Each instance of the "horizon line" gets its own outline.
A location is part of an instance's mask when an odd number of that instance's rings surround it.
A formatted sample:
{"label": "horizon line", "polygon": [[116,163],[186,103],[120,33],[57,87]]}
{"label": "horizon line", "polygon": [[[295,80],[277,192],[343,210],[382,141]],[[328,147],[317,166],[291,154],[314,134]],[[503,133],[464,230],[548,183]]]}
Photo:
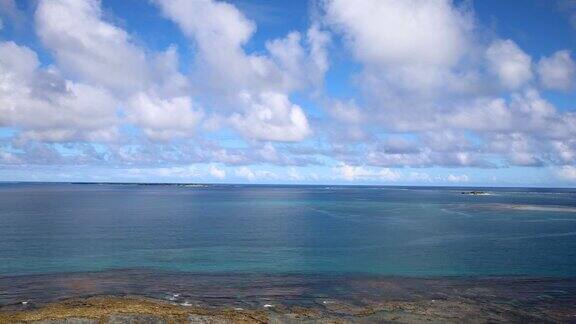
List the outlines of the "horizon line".
{"label": "horizon line", "polygon": [[111,181],[31,181],[27,180],[17,181],[8,181],[0,180],[0,184],[67,184],[90,185],[90,184],[99,185],[107,184],[112,185],[193,185],[200,185],[215,186],[220,185],[265,186],[328,186],[351,187],[411,187],[434,188],[487,188],[510,189],[520,188],[523,189],[572,189],[576,190],[576,187],[556,187],[534,186],[506,186],[458,185],[427,185],[423,184],[413,185],[385,184],[340,184],[320,183],[316,184],[296,183],[244,183],[222,182],[141,182]]}

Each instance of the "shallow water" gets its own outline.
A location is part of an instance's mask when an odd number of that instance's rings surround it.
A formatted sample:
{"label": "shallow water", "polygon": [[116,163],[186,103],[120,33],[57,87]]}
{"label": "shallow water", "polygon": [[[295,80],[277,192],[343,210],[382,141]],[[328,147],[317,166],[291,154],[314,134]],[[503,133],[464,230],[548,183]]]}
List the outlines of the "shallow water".
{"label": "shallow water", "polygon": [[287,307],[296,306],[311,308],[323,308],[332,304],[344,304],[362,307],[378,305],[388,301],[429,301],[440,300],[463,301],[487,308],[510,305],[533,312],[535,307],[565,309],[572,314],[576,308],[576,279],[563,278],[499,277],[433,277],[424,278],[354,275],[240,274],[204,274],[159,270],[127,269],[95,272],[84,272],[0,277],[0,310],[24,310],[38,307],[51,302],[65,299],[98,295],[133,296],[144,296],[185,305],[216,307],[239,307],[247,309],[260,309],[267,305]]}
{"label": "shallow water", "polygon": [[212,185],[205,187],[91,184],[0,184],[0,276],[6,276],[135,268],[203,273],[292,274],[323,275],[332,274],[418,276],[479,276],[512,275],[576,277],[576,192],[568,189],[485,189],[490,195],[463,195],[461,188]]}

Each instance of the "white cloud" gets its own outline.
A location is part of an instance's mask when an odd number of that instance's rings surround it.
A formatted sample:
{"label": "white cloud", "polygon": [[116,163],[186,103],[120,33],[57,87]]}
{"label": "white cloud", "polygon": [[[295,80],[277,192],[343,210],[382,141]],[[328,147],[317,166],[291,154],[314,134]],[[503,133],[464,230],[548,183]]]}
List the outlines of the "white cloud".
{"label": "white cloud", "polygon": [[377,174],[379,179],[392,182],[400,180],[402,176],[401,174],[397,172],[387,168],[382,168]]}
{"label": "white cloud", "polygon": [[[315,25],[310,28],[305,38],[298,32],[290,32],[286,37],[267,41],[266,45],[267,53],[248,54],[243,47],[252,37],[256,28],[255,23],[245,17],[234,5],[220,1],[206,0],[196,1],[174,0],[157,0],[165,16],[175,22],[185,34],[195,43],[197,50],[195,54],[196,63],[192,79],[203,79],[199,86],[202,92],[212,95],[217,107],[222,110],[231,110],[231,124],[243,135],[251,139],[277,141],[299,141],[305,138],[310,132],[306,115],[303,109],[290,101],[290,93],[320,83],[327,68],[327,56],[325,50],[330,38]],[[239,96],[242,104],[238,107]]]}
{"label": "white cloud", "polygon": [[438,126],[471,130],[483,132],[500,132],[505,133],[528,132],[551,138],[570,138],[574,133],[573,125],[576,121],[574,114],[560,112],[549,102],[543,98],[539,92],[533,89],[528,89],[522,92],[511,94],[508,101],[501,98],[481,98],[473,101],[467,106],[458,106],[449,114],[439,119]]}
{"label": "white cloud", "polygon": [[561,179],[567,181],[576,182],[576,166],[566,165],[560,168],[557,172],[557,176]]}
{"label": "white cloud", "polygon": [[352,101],[344,102],[340,101],[336,101],[330,106],[329,111],[337,120],[346,122],[352,124],[359,124],[364,121],[365,117],[360,110],[355,101],[351,100]]}
{"label": "white cloud", "polygon": [[[486,153],[480,151],[482,147],[461,147],[458,141],[465,142],[468,136],[479,136],[469,132],[513,132],[519,128],[531,132],[540,131],[561,133],[567,137],[569,122],[564,122],[561,115],[535,92],[528,90],[514,95],[511,101],[496,96],[511,89],[523,89],[532,79],[531,58],[510,40],[496,40],[490,43],[474,34],[481,29],[470,7],[459,7],[451,1],[417,1],[371,0],[355,1],[329,0],[324,2],[325,20],[334,31],[344,36],[345,42],[363,69],[356,79],[363,96],[355,100],[362,103],[361,108],[352,100],[341,100],[330,106],[329,112],[339,123],[332,141],[376,141],[380,133],[392,132],[440,134],[446,131],[455,131],[454,138],[439,140],[445,145],[437,145],[428,141],[419,145],[414,152],[403,152],[369,147],[361,162],[384,167],[409,166],[470,166],[493,167]],[[550,124],[559,122],[562,130],[552,130]],[[331,124],[326,129],[334,129]]]}
{"label": "white cloud", "polygon": [[240,99],[246,108],[246,112],[234,114],[231,119],[232,124],[246,137],[260,140],[273,141],[300,141],[306,138],[311,132],[307,119],[301,107],[290,102],[286,96],[280,93],[273,93],[265,92],[256,97],[251,96],[247,93],[242,93]]}
{"label": "white cloud", "polygon": [[148,137],[155,140],[166,140],[176,137],[192,136],[202,113],[198,107],[192,107],[192,99],[187,95],[188,81],[178,70],[178,58],[175,47],[168,48],[165,52],[147,55],[145,50],[134,44],[130,36],[126,31],[104,20],[100,0],[56,0],[54,1],[40,1],[35,16],[37,32],[45,46],[52,51],[59,67],[74,78],[97,87],[106,89],[114,93],[127,109],[128,121],[140,126]]}
{"label": "white cloud", "polygon": [[[329,33],[320,29],[315,23],[307,30],[307,43],[309,47],[309,57],[305,59],[309,61],[306,65],[307,71],[306,76],[312,84],[317,86],[323,82],[324,76],[329,67],[329,61],[327,49],[331,41],[331,37]],[[301,71],[296,73],[302,74]]]}
{"label": "white cloud", "polygon": [[363,167],[359,166],[353,166],[345,164],[342,164],[338,169],[339,172],[343,178],[349,181],[352,181],[360,177],[364,177],[372,175],[374,175],[368,171]]}
{"label": "white cloud", "polygon": [[186,96],[179,97],[163,98],[158,97],[155,93],[148,93],[142,92],[132,97],[128,102],[128,120],[140,126],[143,131],[149,138],[159,140],[167,140],[178,137],[188,137],[192,135],[197,125],[202,117],[202,113],[199,109],[194,109],[190,97]]}
{"label": "white cloud", "polygon": [[[510,93],[507,99],[495,97],[470,98],[432,110],[396,110],[381,114],[376,111],[362,111],[364,129],[376,128],[375,132],[391,130],[417,135],[418,140],[407,146],[403,143],[396,143],[368,137],[363,143],[375,143],[364,150],[365,154],[350,159],[356,163],[368,163],[375,166],[392,167],[408,166],[421,167],[438,165],[443,166],[461,166],[494,167],[500,165],[542,166],[547,163],[570,163],[570,152],[575,149],[572,139],[576,136],[576,114],[570,111],[561,111],[544,98],[540,92],[534,89],[529,88],[523,91]],[[558,145],[559,140],[565,145]]]}
{"label": "white cloud", "polygon": [[565,141],[553,141],[552,146],[554,150],[558,156],[561,163],[572,163],[576,162],[576,139]]}
{"label": "white cloud", "polygon": [[404,166],[415,167],[431,166],[434,164],[429,150],[423,150],[419,152],[411,153],[389,153],[376,150],[368,150],[366,158],[367,162],[371,165],[386,167],[400,167]]}
{"label": "white cloud", "polygon": [[469,178],[466,174],[458,175],[449,174],[446,179],[448,182],[457,183],[468,182],[469,180]]}
{"label": "white cloud", "polygon": [[304,179],[304,177],[299,171],[292,167],[288,169],[287,173],[288,179],[289,179],[293,181],[300,181]]}
{"label": "white cloud", "polygon": [[235,170],[235,175],[241,178],[243,178],[251,182],[257,180],[273,180],[278,178],[276,174],[273,172],[266,170],[257,170],[255,171],[248,167],[244,166],[239,168]]}
{"label": "white cloud", "polygon": [[209,170],[209,174],[213,177],[218,179],[222,179],[226,178],[226,171],[223,169],[219,168],[215,166],[210,166]]}
{"label": "white cloud", "polygon": [[255,150],[257,155],[262,158],[263,161],[272,162],[277,162],[280,158],[280,156],[278,152],[273,145],[269,142],[267,142],[262,148],[258,149]]}
{"label": "white cloud", "polygon": [[548,57],[543,57],[538,63],[537,70],[539,75],[540,81],[545,88],[561,90],[568,90],[573,87],[576,81],[576,64],[571,57],[571,52],[568,50],[561,50]]}
{"label": "white cloud", "polygon": [[127,173],[126,176],[136,178],[151,177],[168,180],[172,181],[181,182],[187,181],[198,177],[202,175],[201,174],[196,166],[177,166],[173,167],[149,168],[133,168],[127,169]]}
{"label": "white cloud", "polygon": [[466,15],[452,6],[450,1],[396,0],[359,0],[355,1],[339,0],[326,0],[327,21],[345,34],[355,55],[362,62],[370,65],[383,66],[432,65],[451,66],[457,63],[467,46],[467,31],[470,27],[470,22]]}
{"label": "white cloud", "polygon": [[[433,143],[423,141],[414,152],[395,152],[369,147],[366,155],[350,161],[388,167],[399,166],[470,166],[493,167],[493,151],[486,151],[482,139],[493,134],[527,133],[528,137],[552,139],[567,139],[573,136],[574,114],[559,111],[536,90],[529,87],[533,78],[532,59],[511,40],[485,40],[473,33],[482,30],[470,9],[456,6],[452,1],[351,1],[329,0],[325,2],[325,20],[332,29],[342,35],[363,69],[356,81],[362,91],[362,98],[355,98],[363,104],[360,108],[351,100],[338,102],[330,107],[329,113],[341,124],[330,140],[337,142],[360,140],[364,142],[377,141],[380,134],[390,132],[440,134],[446,131],[455,131],[454,139],[441,141],[449,150]],[[542,159],[532,152],[519,151],[503,155],[514,164],[540,165]],[[465,142],[471,137],[479,144],[463,147],[456,141]],[[497,97],[504,94],[511,98]]]}
{"label": "white cloud", "polygon": [[497,40],[493,42],[487,50],[486,55],[492,70],[498,77],[501,83],[506,87],[510,89],[516,89],[524,85],[533,78],[531,67],[532,61],[530,56],[520,49],[514,41],[508,39],[506,40]]}
{"label": "white cloud", "polygon": [[364,65],[359,81],[363,89],[390,107],[395,101],[403,100],[405,104],[420,97],[434,97],[443,93],[460,92],[469,87],[474,77],[467,71],[460,71],[461,60],[476,51],[471,41],[474,24],[468,11],[453,6],[451,1],[393,0],[362,0],[356,1],[330,0],[325,2],[325,20],[332,29],[343,35],[356,60]]}
{"label": "white cloud", "polygon": [[118,92],[129,93],[142,89],[149,79],[146,58],[143,52],[138,48],[130,43],[130,37],[124,30],[102,20],[102,14],[99,1],[93,0],[57,0],[53,1],[40,1],[35,15],[38,34],[45,45],[53,52],[58,64],[64,71],[91,83],[101,85]]}
{"label": "white cloud", "polygon": [[410,172],[407,177],[408,182],[409,181],[416,182],[432,182],[433,180],[431,176],[427,173],[421,172]]}
{"label": "white cloud", "polygon": [[250,168],[246,167],[239,167],[235,172],[236,176],[243,178],[249,181],[253,181],[256,179],[256,175]]}
{"label": "white cloud", "polygon": [[[242,47],[252,36],[256,28],[255,23],[245,17],[234,5],[221,1],[203,0],[197,1],[175,0],[157,0],[164,15],[176,23],[185,35],[195,42],[197,49],[196,66],[198,75],[203,77],[202,87],[209,91],[223,95],[235,97],[239,92],[253,89],[262,90],[271,90],[275,88],[281,88],[283,82],[281,72],[269,56],[247,54]],[[285,41],[290,44],[289,38]]]}
{"label": "white cloud", "polygon": [[349,165],[344,163],[334,169],[340,177],[348,181],[363,180],[381,180],[385,181],[394,182],[400,180],[402,176],[401,174],[397,172],[387,168],[381,168],[377,169],[373,168],[369,168],[364,166],[357,166]]}
{"label": "white cloud", "polygon": [[186,35],[196,39],[204,46],[208,46],[210,42],[215,42],[214,46],[222,45],[236,48],[242,45],[248,41],[256,27],[254,23],[246,18],[235,6],[226,2],[207,0],[188,1],[184,0],[157,0],[165,14],[178,23]]}
{"label": "white cloud", "polygon": [[[137,29],[132,36],[113,15],[123,13],[106,11],[99,0],[39,0],[32,25],[41,42],[42,61],[31,48],[8,41],[0,41],[0,127],[9,128],[0,140],[0,164],[67,164],[114,163],[140,170],[140,176],[175,178],[198,174],[187,165],[205,163],[204,177],[215,179],[238,177],[252,181],[330,179],[325,175],[313,176],[300,168],[309,165],[338,165],[333,171],[341,179],[352,181],[463,181],[465,175],[435,176],[426,172],[399,172],[388,168],[540,166],[549,165],[568,175],[576,158],[576,113],[570,109],[555,107],[546,90],[570,90],[575,86],[576,68],[570,50],[560,50],[536,62],[512,40],[503,40],[493,33],[486,33],[467,1],[385,0],[321,0],[319,13],[313,11],[310,26],[270,39],[262,39],[255,24],[231,2],[212,0],[155,0],[163,15],[175,23],[191,43],[192,53],[181,58],[175,44],[161,50],[145,47],[149,31]],[[18,9],[14,0],[0,0],[0,17],[11,33],[15,21],[8,12]],[[331,77],[325,94],[322,86],[331,61],[342,64]],[[291,166],[276,174],[255,167],[269,164]],[[326,111],[308,110],[308,101],[325,107]],[[227,173],[219,164],[238,166]],[[221,128],[231,128],[243,138],[232,135]],[[94,147],[84,142],[100,142]],[[350,86],[355,89],[338,90]]]}
{"label": "white cloud", "polygon": [[104,89],[63,79],[58,70],[52,67],[46,69],[40,68],[40,63],[35,53],[29,48],[10,42],[0,42],[0,125],[15,127],[23,131],[23,138],[36,140],[55,141],[85,140],[90,141],[109,141],[115,138],[117,134],[117,121],[116,112],[117,102],[111,94]]}
{"label": "white cloud", "polygon": [[266,47],[270,54],[271,59],[275,62],[277,67],[281,73],[281,75],[285,89],[300,89],[306,86],[317,86],[322,83],[324,75],[328,68],[328,60],[326,48],[330,42],[330,38],[329,34],[323,31],[316,25],[312,25],[307,31],[305,39],[307,47],[303,45],[303,36],[298,32],[290,32],[285,38],[275,39],[267,42]]}

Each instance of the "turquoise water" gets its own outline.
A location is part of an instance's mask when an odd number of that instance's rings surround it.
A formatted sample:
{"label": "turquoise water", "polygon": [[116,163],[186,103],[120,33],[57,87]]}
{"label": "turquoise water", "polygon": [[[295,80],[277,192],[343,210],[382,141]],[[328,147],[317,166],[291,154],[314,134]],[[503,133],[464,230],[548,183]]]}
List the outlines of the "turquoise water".
{"label": "turquoise water", "polygon": [[485,189],[490,195],[481,196],[463,195],[460,188],[361,187],[307,186],[241,186],[227,185],[200,187],[91,184],[0,184],[0,276],[142,268],[197,273],[324,274],[362,274],[412,276],[461,276],[520,275],[566,277],[576,277],[576,191],[567,189]]}

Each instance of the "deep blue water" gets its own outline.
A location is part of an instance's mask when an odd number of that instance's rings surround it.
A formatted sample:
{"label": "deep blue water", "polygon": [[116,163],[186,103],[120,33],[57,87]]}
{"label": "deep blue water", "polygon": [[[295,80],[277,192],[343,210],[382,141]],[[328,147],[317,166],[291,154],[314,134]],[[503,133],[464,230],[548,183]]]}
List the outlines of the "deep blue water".
{"label": "deep blue water", "polygon": [[0,184],[0,276],[139,268],[202,273],[325,274],[365,274],[411,276],[471,276],[514,275],[576,277],[576,191],[567,189],[486,189],[491,196],[462,195],[463,188],[353,187],[321,186],[251,186],[219,185],[197,188],[193,187],[92,184]]}

